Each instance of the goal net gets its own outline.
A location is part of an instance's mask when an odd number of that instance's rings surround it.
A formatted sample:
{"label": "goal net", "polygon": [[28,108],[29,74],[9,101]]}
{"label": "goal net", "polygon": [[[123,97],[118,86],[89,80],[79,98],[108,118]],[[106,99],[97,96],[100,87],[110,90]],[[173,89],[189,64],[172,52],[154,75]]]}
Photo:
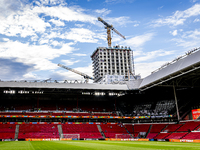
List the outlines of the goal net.
{"label": "goal net", "polygon": [[118,139],[129,139],[134,138],[134,135],[132,134],[115,134],[115,138]]}
{"label": "goal net", "polygon": [[69,139],[76,140],[80,140],[80,134],[61,134],[61,139]]}

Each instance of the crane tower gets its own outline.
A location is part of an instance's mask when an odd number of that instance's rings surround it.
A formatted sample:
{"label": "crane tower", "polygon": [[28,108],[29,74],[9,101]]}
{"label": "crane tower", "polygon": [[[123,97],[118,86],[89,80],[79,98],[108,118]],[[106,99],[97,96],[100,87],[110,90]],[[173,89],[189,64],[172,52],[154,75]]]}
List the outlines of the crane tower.
{"label": "crane tower", "polygon": [[107,29],[107,37],[108,47],[111,47],[111,38],[112,40],[111,35],[111,30],[112,30],[124,39],[126,39],[125,36],[124,36],[116,30],[113,26],[114,25],[111,25],[106,22],[100,17],[98,17],[98,21],[102,22],[105,26],[105,29]]}

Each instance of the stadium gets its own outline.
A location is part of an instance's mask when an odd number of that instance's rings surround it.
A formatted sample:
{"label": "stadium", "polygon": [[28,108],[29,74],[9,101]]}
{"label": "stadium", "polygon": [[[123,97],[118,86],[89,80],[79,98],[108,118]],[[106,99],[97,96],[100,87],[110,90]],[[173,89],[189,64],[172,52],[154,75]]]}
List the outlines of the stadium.
{"label": "stadium", "polygon": [[[0,33],[0,112],[0,150],[80,150],[90,149],[97,150],[126,150],[137,149],[141,150],[168,149],[200,149],[200,49],[199,45],[200,31],[198,24],[200,19],[196,17],[200,14],[200,4],[195,0],[188,0],[188,2],[152,1],[141,2],[134,0],[107,0],[101,1],[82,0],[78,1],[62,0],[12,0],[8,1],[2,0],[0,7],[1,12]],[[162,62],[166,63],[143,78],[135,73],[135,66],[142,66],[144,72],[150,70]],[[184,11],[174,9],[178,5],[182,9],[186,6],[192,6]],[[172,55],[182,53],[182,55],[168,62]],[[107,34],[107,47],[102,47],[104,41]],[[122,35],[115,27],[119,28],[126,36]],[[196,47],[184,53],[183,50]],[[169,9],[173,14],[168,17]],[[98,47],[91,53],[93,46]],[[113,31],[118,37],[112,36]],[[90,55],[91,60],[85,58]],[[106,31],[102,30],[103,24]],[[88,75],[92,71],[93,75]]]}
{"label": "stadium", "polygon": [[[34,141],[34,144],[41,145],[40,141],[44,141],[53,147],[59,145],[76,149],[85,149],[89,148],[99,149],[95,147],[99,145],[107,149],[109,144],[116,150],[116,144],[122,149],[133,148],[130,142],[136,142],[140,148],[144,145],[150,145],[154,143],[153,141],[170,141],[168,146],[178,146],[172,142],[200,142],[200,129],[199,112],[200,104],[199,100],[200,80],[200,51],[198,47],[191,51],[159,68],[150,75],[143,79],[127,81],[123,84],[108,84],[71,82],[63,81],[61,82],[48,80],[42,81],[0,81],[0,96],[1,100],[0,111],[0,140],[9,145],[6,141],[19,141],[13,144],[20,148],[20,141]],[[163,146],[163,142],[156,144],[156,148]],[[183,148],[192,145],[177,145]],[[80,143],[83,147],[77,147]]]}

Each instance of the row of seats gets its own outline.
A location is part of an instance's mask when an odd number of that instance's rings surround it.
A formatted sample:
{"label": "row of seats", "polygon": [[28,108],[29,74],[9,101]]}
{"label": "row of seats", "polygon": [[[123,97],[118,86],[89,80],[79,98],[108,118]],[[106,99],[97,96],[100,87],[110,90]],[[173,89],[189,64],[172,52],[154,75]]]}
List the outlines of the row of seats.
{"label": "row of seats", "polygon": [[68,101],[60,100],[36,100],[27,101],[25,100],[17,100],[3,100],[2,98],[2,102],[0,105],[0,110],[3,111],[9,110],[16,111],[24,111],[22,110],[31,111],[37,110],[46,111],[77,111],[77,109],[83,112],[87,111],[88,112],[111,112],[115,110],[114,103],[113,101],[86,101],[78,101],[74,99]]}
{"label": "row of seats", "polygon": [[55,116],[114,116],[117,114],[109,113],[96,113],[80,112],[71,112],[73,113],[67,112],[60,113],[52,112],[0,112],[0,115],[14,115],[14,116],[18,115],[22,115],[37,116],[50,116],[48,115]]}
{"label": "row of seats", "polygon": [[[161,100],[163,101],[159,101],[155,103],[156,102],[146,102],[142,104],[134,105],[133,107],[132,114],[130,115],[137,116],[159,116],[170,115],[173,110],[175,107],[175,101],[173,100]],[[122,103],[122,107],[125,107],[126,105]]]}
{"label": "row of seats", "polygon": [[16,125],[12,124],[0,124],[0,139],[14,139],[15,133]]}
{"label": "row of seats", "polygon": [[122,124],[102,124],[100,125],[103,132],[107,139],[108,138],[120,138],[125,137],[123,138],[127,137],[125,138],[131,138],[131,136],[130,136],[125,128]]}
{"label": "row of seats", "polygon": [[154,139],[199,139],[200,137],[195,136],[200,134],[198,133],[200,132],[192,132],[190,131],[198,130],[199,127],[200,129],[200,122],[196,122],[192,121],[193,122],[185,122],[178,124],[153,124],[151,129],[148,135],[147,134],[147,138]]}
{"label": "row of seats", "polygon": [[33,138],[59,138],[59,134],[58,130],[57,125],[50,124],[46,124],[42,125],[44,124],[35,125],[27,124],[23,124],[19,126],[19,130],[18,139]]}
{"label": "row of seats", "polygon": [[101,134],[98,129],[96,124],[65,124],[63,125],[62,126],[63,134],[80,134],[80,138],[103,138]]}
{"label": "row of seats", "polygon": [[[100,125],[94,124],[61,124],[62,128],[63,134],[79,134],[81,138],[103,138],[103,134],[107,138],[132,138],[132,134],[136,138],[142,133],[149,133],[145,138],[154,139],[200,139],[200,133],[198,129],[200,128],[200,121],[198,122],[185,122],[178,124],[137,124],[133,125],[129,124],[125,125],[121,124],[98,124]],[[59,138],[59,134],[57,125],[51,124],[19,124],[19,132],[18,137],[19,139],[30,138]],[[0,124],[0,139],[11,138],[13,139],[15,135],[16,125],[14,124]]]}

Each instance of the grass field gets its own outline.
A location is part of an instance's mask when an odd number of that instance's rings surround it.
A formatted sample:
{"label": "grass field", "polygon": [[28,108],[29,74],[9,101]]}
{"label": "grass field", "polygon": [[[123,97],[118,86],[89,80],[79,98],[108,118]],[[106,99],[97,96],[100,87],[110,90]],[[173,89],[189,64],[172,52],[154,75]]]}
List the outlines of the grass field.
{"label": "grass field", "polygon": [[0,150],[134,150],[163,150],[172,150],[177,149],[181,150],[198,149],[200,150],[200,143],[183,143],[163,142],[151,142],[131,141],[13,141],[11,142],[0,142]]}

